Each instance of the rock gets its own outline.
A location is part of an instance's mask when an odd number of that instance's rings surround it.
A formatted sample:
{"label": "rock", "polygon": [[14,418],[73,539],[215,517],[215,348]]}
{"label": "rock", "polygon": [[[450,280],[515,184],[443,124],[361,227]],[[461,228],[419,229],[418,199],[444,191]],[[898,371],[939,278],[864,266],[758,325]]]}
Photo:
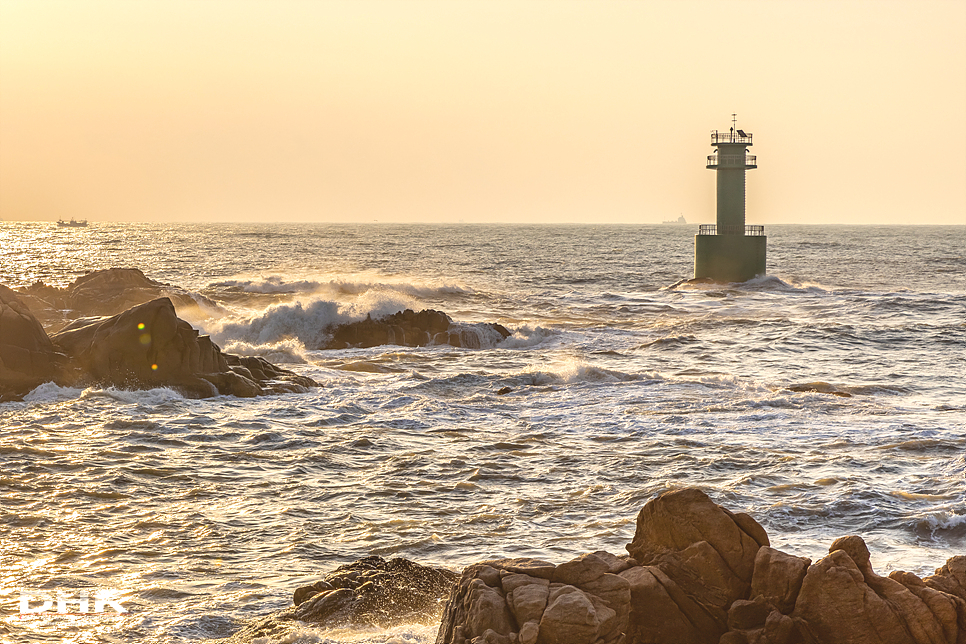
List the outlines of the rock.
{"label": "rock", "polygon": [[[488,641],[488,631],[510,642],[515,639],[522,644],[571,644],[616,643],[622,639],[626,630],[630,603],[630,582],[608,571],[627,567],[629,563],[606,553],[588,553],[559,566],[536,560],[516,559],[495,560],[472,565],[464,571],[448,602],[437,637],[437,644],[459,644]],[[498,571],[498,583],[493,580],[493,571]]]}
{"label": "rock", "polygon": [[314,584],[296,590],[293,597],[294,606],[269,616],[255,620],[229,639],[233,642],[275,641],[293,637],[299,622],[318,624],[326,627],[387,628],[400,624],[432,620],[438,617],[458,575],[448,570],[420,565],[408,560],[399,558],[387,560],[377,556],[370,556],[339,567]]}
{"label": "rock", "polygon": [[539,625],[538,644],[593,644],[597,639],[601,624],[601,620],[592,600],[577,588],[570,585],[564,585],[550,594],[547,607],[540,619]]}
{"label": "rock", "polygon": [[204,394],[212,388],[200,380],[200,375],[229,372],[225,358],[208,336],[202,336],[186,322],[177,318],[173,305],[169,299],[163,298],[133,308],[115,316],[82,324],[71,325],[51,338],[55,345],[70,357],[79,370],[76,384],[88,381],[101,385],[125,388],[141,388],[170,386],[192,393]]}
{"label": "rock", "polygon": [[786,615],[791,613],[811,560],[807,558],[789,555],[764,545],[757,553],[750,591],[751,597],[761,596],[769,605]]}
{"label": "rock", "polygon": [[958,597],[966,602],[966,556],[961,555],[950,558],[943,567],[936,570],[934,575],[926,577],[923,581],[926,586]]}
{"label": "rock", "polygon": [[628,642],[696,644],[716,641],[724,629],[720,621],[714,618],[697,602],[688,595],[676,582],[655,566],[636,566],[620,573],[620,577],[628,581],[631,595],[628,628],[627,632]]}
{"label": "rock", "polygon": [[196,308],[200,304],[216,307],[214,303],[200,295],[190,293],[178,287],[161,283],[146,277],[140,270],[131,268],[113,268],[93,271],[77,279],[65,288],[56,288],[39,282],[18,290],[27,303],[48,328],[58,329],[67,322],[80,317],[116,315],[136,306],[164,297],[170,298],[177,309]]}
{"label": "rock", "polygon": [[844,642],[851,644],[959,644],[966,636],[954,619],[959,611],[963,611],[962,600],[945,593],[922,593],[922,598],[898,581],[876,575],[869,564],[868,550],[861,538],[852,535],[835,541],[830,549],[830,554],[808,568],[792,616],[798,624],[798,630],[819,643]]}
{"label": "rock", "polygon": [[404,346],[425,346],[431,343],[433,337],[448,330],[452,322],[446,314],[439,311],[428,309],[416,313],[410,309],[375,319],[369,316],[364,320],[340,325],[333,330],[331,340],[324,348],[337,349],[351,347],[360,347],[365,348],[388,344],[394,344]]}
{"label": "rock", "polygon": [[98,385],[132,389],[159,387],[172,387],[191,397],[207,397],[221,394],[245,397],[288,391],[305,391],[311,380],[277,368],[263,360],[231,357],[231,362],[244,369],[243,374],[230,369],[229,359],[208,336],[202,336],[186,322],[177,317],[171,299],[161,298],[133,308],[113,317],[78,321],[51,337],[54,346],[69,358],[71,367],[63,372],[60,381],[76,386]]}
{"label": "rock", "polygon": [[[715,642],[727,629],[727,611],[734,601],[748,598],[758,549],[768,545],[767,534],[749,515],[736,515],[718,506],[700,490],[690,488],[666,493],[646,504],[639,514],[634,539],[626,548],[633,558],[647,568],[656,567],[662,574],[651,571],[653,580],[639,576],[636,581],[645,585],[637,592],[644,602],[654,598],[665,604],[669,600],[676,603],[688,599],[673,612],[689,621],[698,607],[700,628],[683,627],[675,636],[700,641]],[[649,608],[632,601],[630,625],[631,631],[648,632],[662,627],[647,622],[656,618]],[[665,578],[673,581],[673,585],[667,585]],[[714,623],[713,628],[704,615]]]}
{"label": "rock", "polygon": [[37,386],[46,382],[54,380],[57,375],[59,358],[48,336],[39,322],[14,291],[0,284],[0,401],[17,400]]}
{"label": "rock", "polygon": [[505,339],[512,333],[501,325],[492,323],[456,326],[445,313],[430,309],[415,312],[409,308],[400,312],[374,319],[370,315],[364,320],[340,325],[331,330],[331,340],[322,348],[339,349],[353,347],[366,348],[383,345],[415,346],[440,345],[477,349],[483,347],[482,336],[490,335],[494,341]]}

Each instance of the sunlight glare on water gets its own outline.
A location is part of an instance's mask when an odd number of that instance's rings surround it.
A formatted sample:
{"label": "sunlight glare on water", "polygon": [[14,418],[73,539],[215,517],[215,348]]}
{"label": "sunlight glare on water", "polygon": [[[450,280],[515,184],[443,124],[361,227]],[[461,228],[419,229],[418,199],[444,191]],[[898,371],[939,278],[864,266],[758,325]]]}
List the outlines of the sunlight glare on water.
{"label": "sunlight glare on water", "polygon": [[[697,485],[730,510],[748,512],[766,528],[774,547],[815,560],[838,535],[862,534],[880,574],[899,568],[925,574],[966,548],[966,378],[966,229],[962,227],[769,227],[769,275],[741,285],[674,285],[691,273],[693,230],[672,226],[362,226],[103,224],[64,230],[46,223],[0,224],[0,283],[19,288],[39,280],[62,287],[92,269],[126,266],[195,293],[200,305],[178,313],[230,351],[263,356],[324,383],[310,394],[189,400],[172,390],[71,389],[46,383],[21,402],[0,404],[2,588],[0,628],[23,641],[116,641],[183,642],[228,636],[248,619],[290,605],[292,591],[337,566],[366,555],[399,556],[455,569],[492,556],[533,556],[558,562],[596,548],[622,553],[642,504],[666,489]],[[498,321],[514,334],[475,351],[445,346],[320,350],[327,326],[408,307],[441,309],[463,325]],[[93,623],[23,623],[17,616],[15,588],[116,588],[130,613]],[[434,640],[436,623],[379,631],[302,630],[299,641],[424,643]]]}

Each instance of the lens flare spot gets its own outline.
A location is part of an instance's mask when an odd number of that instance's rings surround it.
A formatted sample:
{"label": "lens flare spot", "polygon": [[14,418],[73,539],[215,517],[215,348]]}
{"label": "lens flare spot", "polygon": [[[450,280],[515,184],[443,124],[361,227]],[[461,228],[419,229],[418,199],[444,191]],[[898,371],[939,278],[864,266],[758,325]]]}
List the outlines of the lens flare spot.
{"label": "lens flare spot", "polygon": [[139,331],[140,330],[144,330],[145,329],[145,325],[142,321],[142,323],[138,323],[137,327]]}
{"label": "lens flare spot", "polygon": [[143,345],[147,345],[151,343],[151,335],[148,333],[142,333],[139,339],[141,344]]}
{"label": "lens flare spot", "polygon": [[152,364],[151,369],[156,371],[158,369],[158,365],[156,364]]}

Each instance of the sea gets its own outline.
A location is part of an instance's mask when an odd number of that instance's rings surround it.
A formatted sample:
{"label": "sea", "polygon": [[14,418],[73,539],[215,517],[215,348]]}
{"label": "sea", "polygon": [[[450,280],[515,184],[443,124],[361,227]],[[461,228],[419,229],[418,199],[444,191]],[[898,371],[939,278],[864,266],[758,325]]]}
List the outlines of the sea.
{"label": "sea", "polygon": [[[0,403],[0,638],[4,642],[137,642],[177,644],[228,637],[248,620],[290,606],[294,589],[362,556],[402,557],[455,570],[487,558],[528,556],[560,563],[589,550],[623,553],[643,504],[665,491],[694,485],[731,510],[750,513],[767,531],[773,547],[817,561],[839,535],[859,534],[867,541],[877,573],[905,570],[926,576],[966,546],[966,226],[769,225],[767,275],[741,284],[691,284],[694,226],[92,223],[87,228],[60,228],[52,223],[0,223],[0,283],[17,288],[38,280],[61,287],[94,268],[129,267],[196,294],[198,305],[178,312],[229,352],[261,356],[322,383],[310,393],[243,399],[186,399],[172,389],[65,388],[45,383],[20,402]],[[384,346],[365,349],[321,350],[331,325],[407,309],[442,309],[460,326],[478,332],[482,348]],[[302,627],[284,642],[433,643],[439,616],[423,622],[383,629]],[[100,612],[78,611],[83,593],[110,598]],[[513,333],[506,339],[487,332],[486,322],[499,322]]]}

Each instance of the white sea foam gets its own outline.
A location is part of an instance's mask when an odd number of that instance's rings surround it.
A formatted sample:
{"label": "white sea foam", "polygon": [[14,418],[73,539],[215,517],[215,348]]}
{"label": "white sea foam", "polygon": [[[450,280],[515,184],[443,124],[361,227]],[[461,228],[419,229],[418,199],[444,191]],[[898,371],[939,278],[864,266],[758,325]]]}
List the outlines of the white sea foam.
{"label": "white sea foam", "polygon": [[641,379],[640,375],[597,367],[577,358],[573,358],[551,365],[549,369],[545,366],[530,365],[519,375],[531,385],[542,386],[557,384],[572,384],[584,382],[593,382],[610,383],[634,381]]}
{"label": "white sea foam", "polygon": [[180,393],[170,388],[162,387],[145,390],[127,390],[110,387],[105,389],[89,388],[83,391],[80,398],[108,398],[114,401],[125,404],[136,404],[148,406],[156,406],[167,402],[185,399]]}
{"label": "white sea foam", "polygon": [[414,298],[427,299],[437,299],[454,295],[473,294],[474,290],[464,285],[447,283],[437,284],[421,282],[417,280],[407,279],[391,280],[381,276],[362,274],[353,278],[341,277],[328,279],[295,277],[276,275],[260,277],[242,277],[211,283],[208,288],[250,293],[273,294],[291,294],[326,295],[338,299],[362,295],[372,291],[381,292],[393,292]]}
{"label": "white sea foam", "polygon": [[47,403],[60,402],[73,399],[80,397],[84,390],[82,388],[62,387],[57,385],[52,382],[47,382],[37,387],[25,396],[23,400],[30,403]]}
{"label": "white sea foam", "polygon": [[538,326],[532,327],[528,325],[525,325],[512,329],[512,335],[503,340],[499,344],[499,348],[518,349],[528,348],[540,345],[551,338],[560,337],[560,331],[553,329],[549,329]]}

